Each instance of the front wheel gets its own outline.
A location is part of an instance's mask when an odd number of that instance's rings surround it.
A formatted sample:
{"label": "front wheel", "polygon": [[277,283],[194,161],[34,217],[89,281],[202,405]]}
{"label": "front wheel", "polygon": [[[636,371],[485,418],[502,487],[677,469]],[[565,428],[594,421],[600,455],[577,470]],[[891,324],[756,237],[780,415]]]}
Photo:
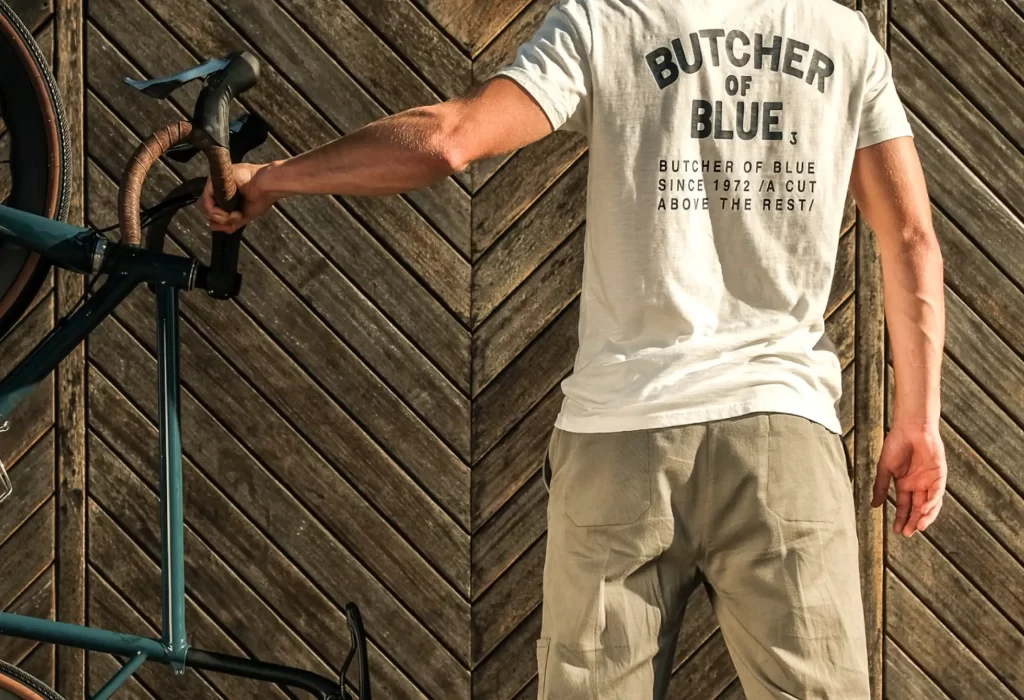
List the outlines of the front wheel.
{"label": "front wheel", "polygon": [[17,668],[6,663],[0,661],[0,700],[63,700],[56,692],[38,680]]}

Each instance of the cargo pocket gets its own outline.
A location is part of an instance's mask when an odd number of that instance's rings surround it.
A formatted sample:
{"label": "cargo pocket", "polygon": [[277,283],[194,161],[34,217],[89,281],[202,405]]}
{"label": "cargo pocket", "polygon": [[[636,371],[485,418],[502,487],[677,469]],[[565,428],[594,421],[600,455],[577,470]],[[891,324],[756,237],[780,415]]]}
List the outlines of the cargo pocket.
{"label": "cargo pocket", "polygon": [[847,481],[846,457],[839,451],[845,452],[841,442],[837,442],[837,436],[819,424],[802,417],[786,414],[769,414],[768,419],[768,445],[766,461],[766,505],[776,515],[784,521],[801,522],[831,523],[835,521],[846,488],[840,482]]}
{"label": "cargo pocket", "polygon": [[547,682],[547,669],[550,641],[549,639],[540,639],[537,643],[538,684],[538,692],[537,696],[538,700],[547,700]]}
{"label": "cargo pocket", "polygon": [[562,435],[557,455],[559,478],[566,480],[561,492],[565,494],[565,514],[576,527],[590,527],[624,525],[635,522],[649,510],[652,502],[647,430],[616,433],[566,433]]}

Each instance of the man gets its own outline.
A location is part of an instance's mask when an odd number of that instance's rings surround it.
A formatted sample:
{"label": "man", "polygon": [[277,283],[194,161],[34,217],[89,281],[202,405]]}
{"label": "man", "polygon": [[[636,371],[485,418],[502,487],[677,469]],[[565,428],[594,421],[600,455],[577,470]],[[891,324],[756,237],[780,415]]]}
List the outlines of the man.
{"label": "man", "polygon": [[944,493],[947,468],[939,435],[939,374],[944,332],[943,275],[924,179],[886,55],[861,14],[825,0],[562,0],[510,67],[463,98],[389,117],[310,153],[264,166],[239,166],[236,177],[246,203],[239,214],[217,210],[208,191],[202,204],[213,228],[231,232],[291,194],[386,195],[428,186],[476,161],[527,146],[559,128],[580,131],[589,137],[589,192],[579,351],[548,451],[544,480],[550,491],[542,632],[538,644],[539,698],[644,700],[665,697],[685,601],[698,582],[706,586],[748,699],[870,697],[853,500],[835,406],[841,391],[841,366],[823,327],[848,187],[878,238],[896,383],[893,423],[879,461],[872,505],[882,507],[892,481],[896,492],[895,532],[910,537],[936,520]]}

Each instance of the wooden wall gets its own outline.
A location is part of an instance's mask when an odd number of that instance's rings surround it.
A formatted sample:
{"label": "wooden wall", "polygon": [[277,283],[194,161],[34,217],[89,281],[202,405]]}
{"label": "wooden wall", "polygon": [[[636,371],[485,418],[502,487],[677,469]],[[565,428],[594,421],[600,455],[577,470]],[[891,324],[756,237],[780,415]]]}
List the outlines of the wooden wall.
{"label": "wooden wall", "polygon": [[[348,651],[341,605],[358,602],[368,623],[376,698],[531,699],[536,693],[534,642],[539,633],[546,497],[539,470],[576,345],[587,158],[582,140],[562,134],[419,193],[387,199],[312,198],[288,201],[248,231],[241,261],[246,286],[236,303],[214,303],[198,293],[183,298],[183,398],[190,633],[194,645],[332,672]],[[905,541],[885,536],[883,516],[866,506],[887,409],[880,277],[872,235],[848,207],[827,324],[844,364],[843,429],[855,462],[864,585],[876,698],[1024,698],[1024,538],[1024,470],[1018,457],[1024,450],[1024,268],[1020,182],[1024,181],[1024,3],[1007,0],[892,0],[865,0],[863,9],[890,49],[931,185],[947,264],[950,329],[944,420],[951,471],[948,508],[930,533]],[[17,8],[55,59],[76,129],[82,187],[74,216],[100,226],[114,221],[115,183],[129,152],[154,128],[186,114],[198,91],[194,86],[164,103],[128,91],[120,78],[170,73],[210,56],[245,47],[262,59],[263,79],[238,108],[259,112],[272,125],[272,138],[253,158],[261,161],[308,149],[390,112],[456,95],[503,64],[536,27],[553,0],[160,0],[17,0]],[[153,298],[140,289],[22,409],[0,441],[0,456],[12,458],[16,496],[0,509],[0,607],[154,635],[159,615]],[[707,599],[698,592],[688,610],[671,698],[738,699],[743,695]],[[116,668],[116,659],[0,639],[0,655],[56,683],[71,700],[97,690]],[[282,691],[224,677],[146,667],[122,692],[124,698],[286,698]],[[80,281],[61,274],[1,348],[0,375],[7,371],[81,293]],[[207,258],[208,238],[196,213],[186,212],[172,232],[171,248]],[[200,169],[174,164],[154,168],[148,202]]]}

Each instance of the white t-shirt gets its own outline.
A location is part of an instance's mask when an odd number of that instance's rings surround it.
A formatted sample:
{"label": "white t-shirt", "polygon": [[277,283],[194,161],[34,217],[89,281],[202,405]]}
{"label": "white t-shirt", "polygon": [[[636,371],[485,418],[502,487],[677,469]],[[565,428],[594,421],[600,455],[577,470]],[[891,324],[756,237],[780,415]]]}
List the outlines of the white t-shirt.
{"label": "white t-shirt", "polygon": [[762,411],[798,414],[840,432],[836,406],[841,393],[841,368],[823,321],[832,282],[842,219],[855,149],[912,133],[893,83],[890,62],[862,15],[829,0],[561,0],[511,66],[497,73],[518,82],[543,108],[555,129],[580,131],[589,138],[589,179],[578,351],[572,375],[561,384],[565,397],[556,427],[570,432],[612,432],[698,423]]}

